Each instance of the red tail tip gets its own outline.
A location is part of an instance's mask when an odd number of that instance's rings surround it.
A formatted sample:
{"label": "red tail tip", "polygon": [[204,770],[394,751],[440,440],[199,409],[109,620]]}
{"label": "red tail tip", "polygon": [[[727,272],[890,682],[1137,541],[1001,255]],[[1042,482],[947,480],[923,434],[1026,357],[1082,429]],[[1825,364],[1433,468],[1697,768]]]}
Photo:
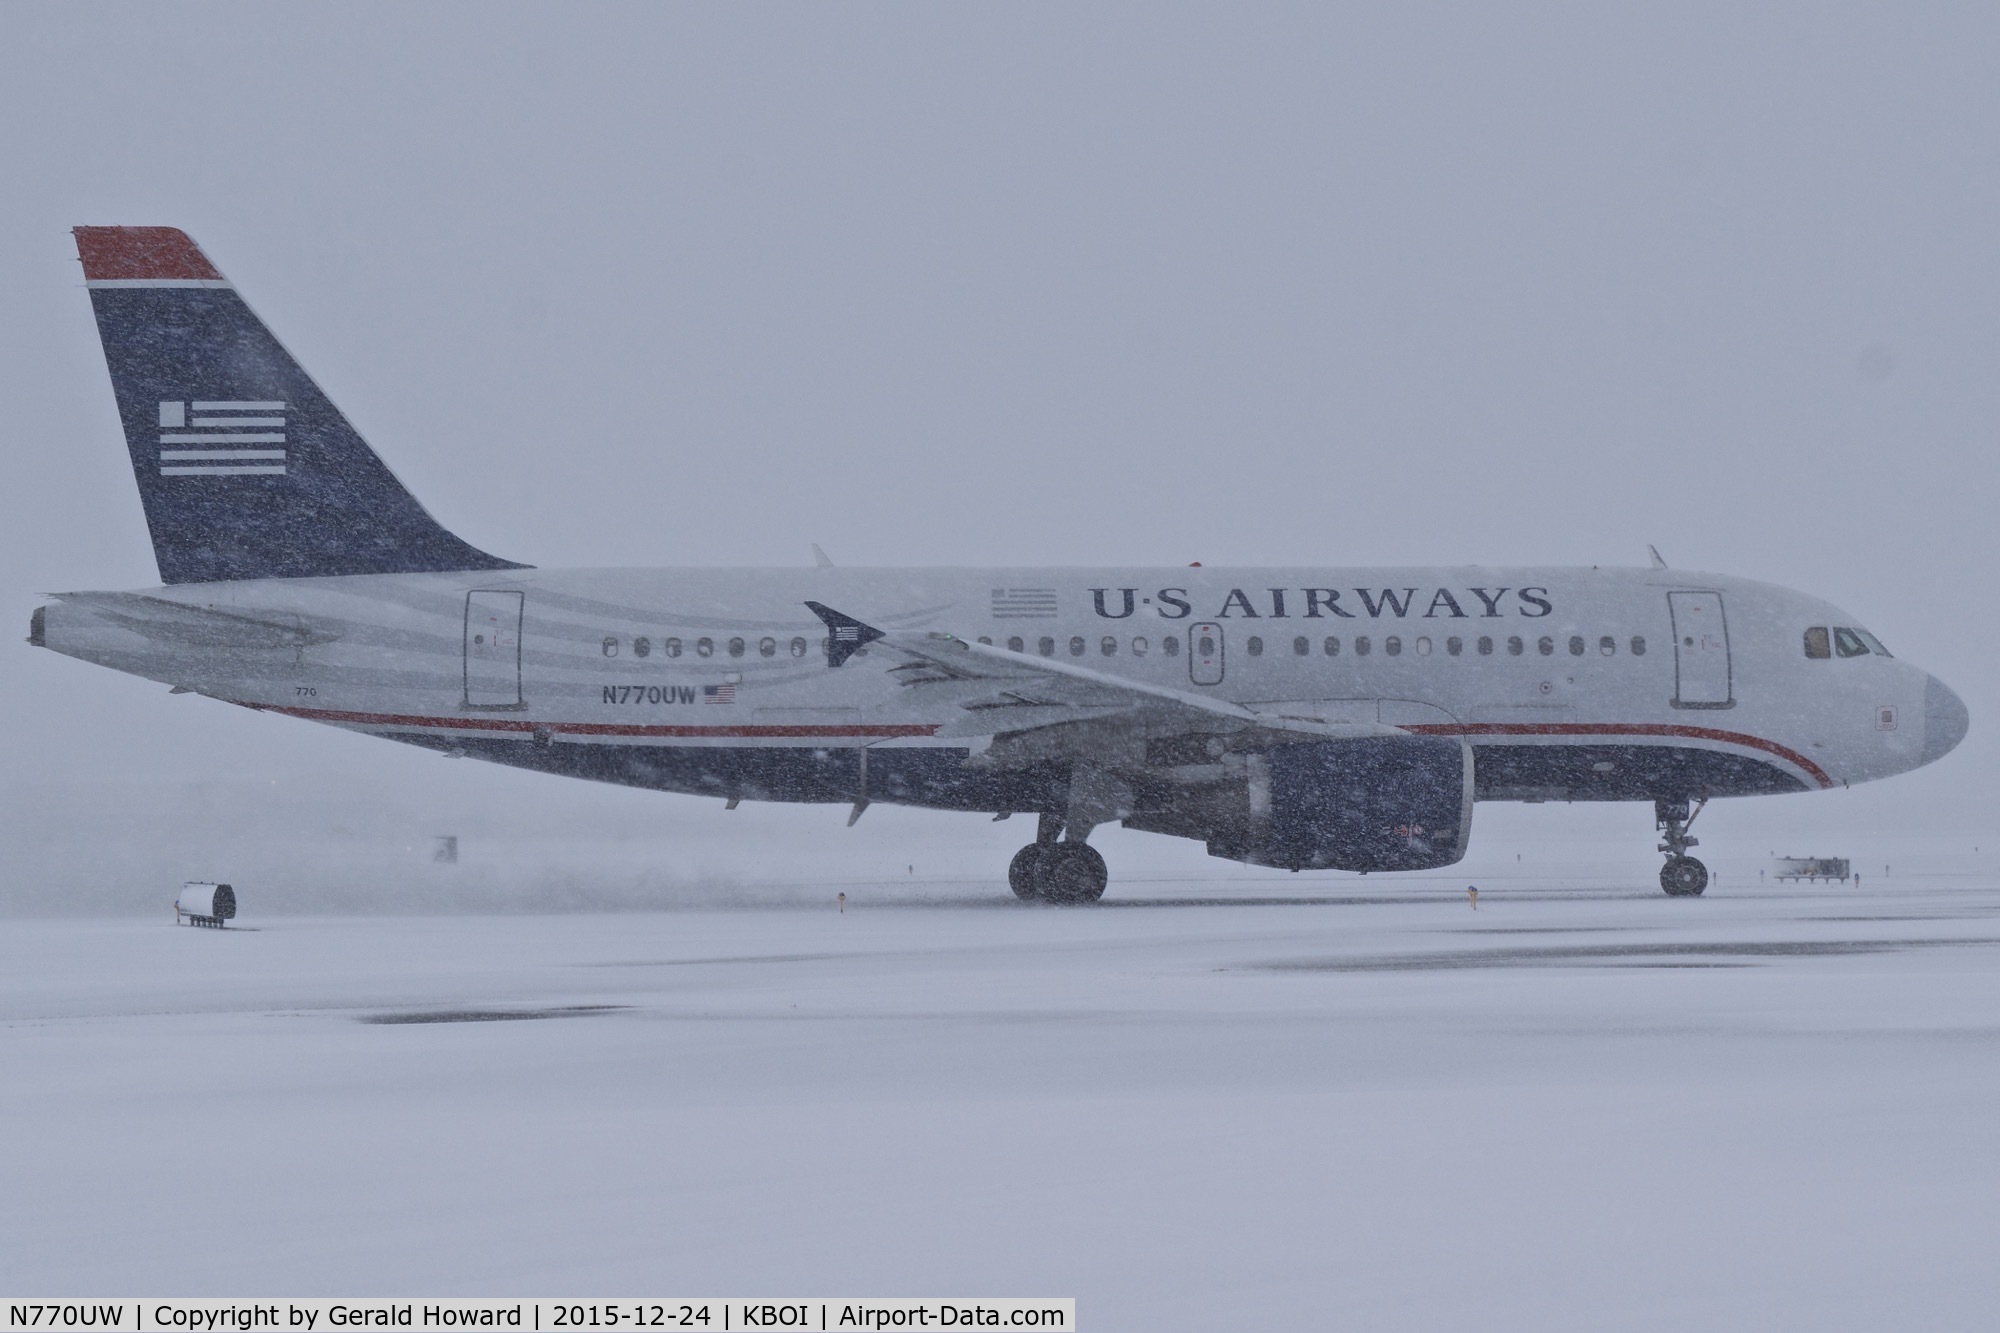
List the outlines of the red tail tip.
{"label": "red tail tip", "polygon": [[169,227],[100,227],[84,226],[73,229],[86,280],[155,279],[221,280],[222,276],[183,231]]}

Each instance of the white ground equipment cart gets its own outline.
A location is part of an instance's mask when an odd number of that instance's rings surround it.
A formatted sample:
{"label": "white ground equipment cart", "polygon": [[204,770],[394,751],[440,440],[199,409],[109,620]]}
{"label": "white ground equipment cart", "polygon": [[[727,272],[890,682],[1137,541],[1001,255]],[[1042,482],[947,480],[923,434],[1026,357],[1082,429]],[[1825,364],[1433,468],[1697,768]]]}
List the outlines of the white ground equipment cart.
{"label": "white ground equipment cart", "polygon": [[185,882],[175,903],[176,923],[184,921],[192,925],[222,928],[225,922],[236,915],[237,905],[233,888],[228,883]]}
{"label": "white ground equipment cart", "polygon": [[1822,880],[1846,882],[1850,877],[1850,861],[1845,858],[1813,858],[1783,857],[1774,859],[1774,878],[1778,880],[1809,880],[1815,882]]}

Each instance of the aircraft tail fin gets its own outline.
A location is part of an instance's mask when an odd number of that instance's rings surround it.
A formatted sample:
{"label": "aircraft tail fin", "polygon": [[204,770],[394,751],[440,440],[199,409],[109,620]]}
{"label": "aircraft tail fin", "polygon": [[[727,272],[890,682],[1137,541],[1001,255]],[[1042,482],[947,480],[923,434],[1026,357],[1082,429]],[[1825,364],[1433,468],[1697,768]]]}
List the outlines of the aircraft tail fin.
{"label": "aircraft tail fin", "polygon": [[185,233],[168,227],[77,227],[75,236],[161,576],[167,584],[243,579],[524,568],[475,549],[437,523],[398,480]]}

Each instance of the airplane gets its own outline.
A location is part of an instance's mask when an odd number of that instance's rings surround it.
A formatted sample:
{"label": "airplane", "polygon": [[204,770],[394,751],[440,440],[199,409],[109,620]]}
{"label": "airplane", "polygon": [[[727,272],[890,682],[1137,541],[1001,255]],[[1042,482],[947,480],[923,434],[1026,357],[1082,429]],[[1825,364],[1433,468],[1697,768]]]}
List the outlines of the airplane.
{"label": "airplane", "polygon": [[167,227],[78,227],[74,233],[159,569],[160,587],[61,594],[32,613],[30,644],[233,704],[546,773],[721,799],[847,804],[850,826],[872,802],[1036,818],[1036,836],[1009,863],[1008,884],[1022,900],[1083,904],[1104,895],[1109,871],[1088,837],[1105,824],[1198,840],[1212,856],[1270,868],[1390,872],[1441,869],[1465,856],[1476,801],[1651,801],[1666,894],[1699,896],[1709,883],[1689,829],[1708,799],[1818,790],[1886,777],[1939,760],[1967,733],[1968,709],[1946,684],[1889,652],[1854,616],[1818,598],[1745,578],[1650,567],[846,569],[648,569],[546,570],[486,554],[440,526],[402,485],[185,232]]}

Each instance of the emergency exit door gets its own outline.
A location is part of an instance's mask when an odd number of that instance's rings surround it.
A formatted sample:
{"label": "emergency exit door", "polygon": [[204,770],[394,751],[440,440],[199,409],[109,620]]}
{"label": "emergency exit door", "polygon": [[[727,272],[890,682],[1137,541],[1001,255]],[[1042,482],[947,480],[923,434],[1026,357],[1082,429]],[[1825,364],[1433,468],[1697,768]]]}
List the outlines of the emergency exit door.
{"label": "emergency exit door", "polygon": [[1218,685],[1222,682],[1224,671],[1224,644],[1222,627],[1210,622],[1193,625],[1188,633],[1188,657],[1191,679],[1194,684],[1209,686]]}
{"label": "emergency exit door", "polygon": [[466,597],[464,635],[464,665],[465,705],[474,708],[518,708],[523,706],[521,675],[521,633],[525,595],[518,591],[470,591]]}
{"label": "emergency exit door", "polygon": [[1729,645],[1722,596],[1716,592],[1669,592],[1668,597],[1675,638],[1676,691],[1673,703],[1677,708],[1720,709],[1734,706]]}

